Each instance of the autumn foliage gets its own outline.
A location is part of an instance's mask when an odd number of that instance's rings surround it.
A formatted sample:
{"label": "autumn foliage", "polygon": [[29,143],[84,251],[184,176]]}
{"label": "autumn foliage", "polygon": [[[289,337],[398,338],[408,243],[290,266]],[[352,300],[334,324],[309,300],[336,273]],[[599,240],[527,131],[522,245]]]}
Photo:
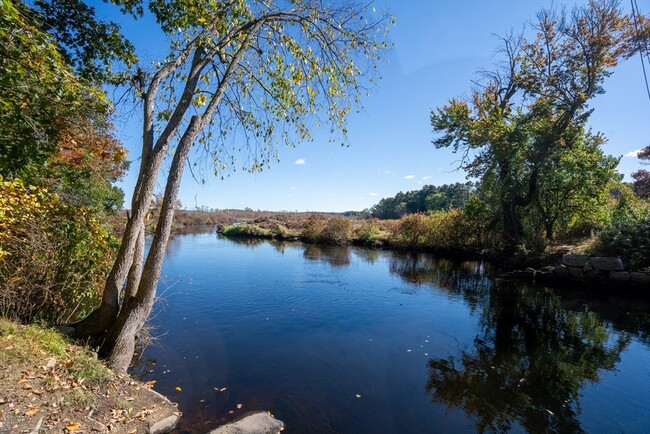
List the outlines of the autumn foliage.
{"label": "autumn foliage", "polygon": [[126,167],[126,151],[112,135],[109,119],[111,105],[102,90],[78,78],[64,61],[50,37],[37,27],[38,23],[23,3],[1,2],[0,7],[0,303],[0,315],[26,322],[62,323],[87,313],[97,301],[100,288],[111,263],[116,242],[105,222],[109,213],[121,207],[124,194],[111,183],[122,176]]}

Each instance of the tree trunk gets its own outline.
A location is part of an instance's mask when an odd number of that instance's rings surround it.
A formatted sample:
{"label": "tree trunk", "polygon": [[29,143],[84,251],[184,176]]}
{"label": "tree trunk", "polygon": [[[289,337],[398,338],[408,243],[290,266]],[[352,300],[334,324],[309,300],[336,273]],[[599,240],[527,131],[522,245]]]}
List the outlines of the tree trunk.
{"label": "tree trunk", "polygon": [[125,302],[117,320],[112,324],[100,349],[100,355],[107,356],[108,365],[117,372],[125,372],[128,368],[134,353],[136,336],[143,326],[151,311],[154,301],[166,247],[173,221],[174,207],[180,186],[184,167],[196,132],[194,124],[199,123],[193,118],[188,131],[179,144],[174,155],[167,181],[163,200],[157,225],[137,290],[134,297],[129,297],[133,292],[133,288],[128,289],[129,300]]}
{"label": "tree trunk", "polygon": [[134,255],[140,234],[144,229],[144,222],[155,186],[159,169],[164,158],[164,152],[150,153],[151,158],[143,159],[141,163],[139,176],[132,201],[131,218],[128,220],[118,253],[105,285],[100,306],[86,318],[72,325],[75,330],[73,336],[79,338],[96,338],[104,333],[114,322],[120,310],[120,293],[124,286],[128,274],[133,262]]}
{"label": "tree trunk", "polygon": [[523,236],[523,226],[517,212],[517,206],[513,200],[502,200],[501,204],[503,216],[504,234],[504,238],[506,242],[506,252],[513,252],[518,243],[520,242]]}

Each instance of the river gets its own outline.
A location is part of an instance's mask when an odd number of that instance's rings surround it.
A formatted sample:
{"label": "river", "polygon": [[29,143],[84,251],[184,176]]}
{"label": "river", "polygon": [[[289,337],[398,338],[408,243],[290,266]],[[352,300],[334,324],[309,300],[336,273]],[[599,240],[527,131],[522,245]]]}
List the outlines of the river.
{"label": "river", "polygon": [[554,288],[500,278],[489,266],[479,262],[453,262],[432,256],[350,247],[333,247],[251,240],[227,240],[211,232],[177,235],[170,240],[150,326],[154,342],[147,347],[133,373],[144,381],[155,380],[154,389],[170,397],[184,414],[178,433],[202,433],[253,410],[268,410],[286,423],[288,433],[433,433],[498,431],[521,432],[650,432],[650,297],[635,293],[614,295],[588,288]]}

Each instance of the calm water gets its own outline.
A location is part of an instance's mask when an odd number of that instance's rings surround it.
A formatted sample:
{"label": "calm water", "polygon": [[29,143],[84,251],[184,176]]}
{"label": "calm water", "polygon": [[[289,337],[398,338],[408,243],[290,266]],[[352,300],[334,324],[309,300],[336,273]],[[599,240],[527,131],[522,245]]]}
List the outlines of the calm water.
{"label": "calm water", "polygon": [[491,431],[534,432],[650,432],[650,299],[635,294],[616,297],[595,293],[585,296],[586,290],[554,289],[498,279],[477,262],[454,263],[423,254],[413,255],[365,249],[231,241],[206,233],[177,236],[170,241],[153,321],[157,343],[147,348],[136,371],[145,380],[156,380],[155,389],[177,401],[185,417],[179,432],[204,432],[254,409],[269,410],[286,424],[288,433],[433,433]]}

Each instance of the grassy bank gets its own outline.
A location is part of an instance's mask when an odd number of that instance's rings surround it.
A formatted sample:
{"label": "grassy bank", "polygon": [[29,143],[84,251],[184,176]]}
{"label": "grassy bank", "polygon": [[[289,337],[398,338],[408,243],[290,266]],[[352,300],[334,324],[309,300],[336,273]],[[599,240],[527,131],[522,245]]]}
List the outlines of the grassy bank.
{"label": "grassy bank", "polygon": [[118,376],[108,369],[87,349],[72,344],[55,330],[42,328],[35,325],[25,326],[0,318],[0,382],[0,432],[22,433],[41,432],[108,432],[117,433],[146,432],[150,424],[176,412],[176,407],[128,376]]}

